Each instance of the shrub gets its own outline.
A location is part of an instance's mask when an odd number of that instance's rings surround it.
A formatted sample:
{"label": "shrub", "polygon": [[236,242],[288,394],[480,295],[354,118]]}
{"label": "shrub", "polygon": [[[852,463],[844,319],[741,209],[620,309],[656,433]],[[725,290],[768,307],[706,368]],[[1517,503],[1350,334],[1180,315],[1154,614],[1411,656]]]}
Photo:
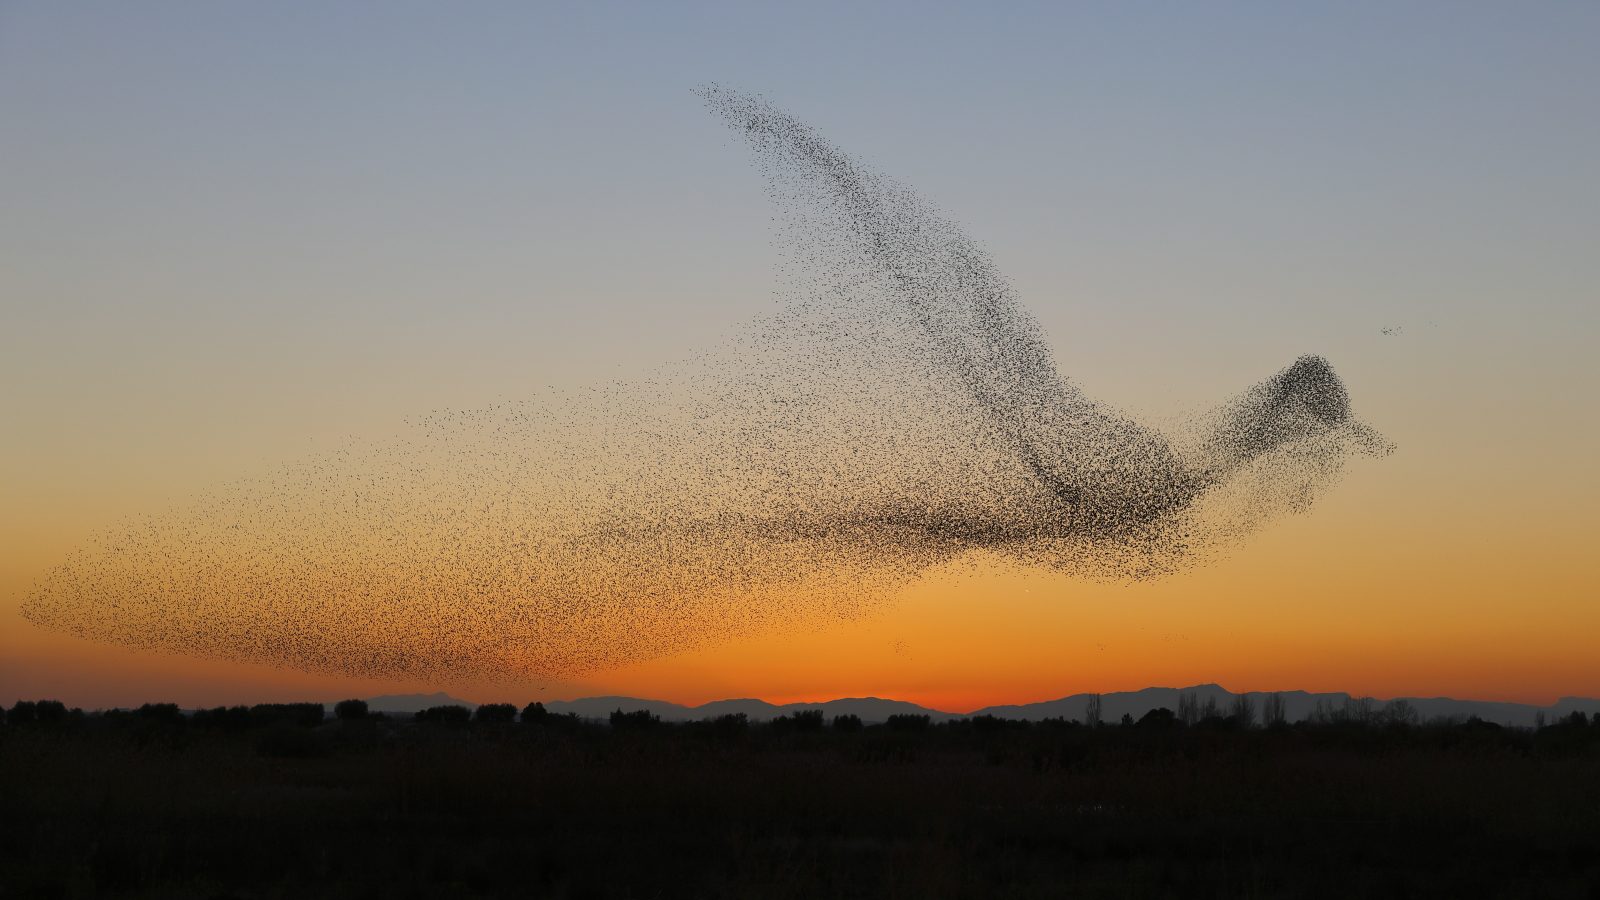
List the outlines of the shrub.
{"label": "shrub", "polygon": [[476,710],[474,717],[477,722],[489,724],[508,724],[514,722],[517,715],[517,711],[514,705],[509,703],[481,704]]}
{"label": "shrub", "polygon": [[359,720],[367,718],[369,714],[369,709],[366,701],[358,699],[349,699],[338,702],[335,706],[335,716],[340,720]]}

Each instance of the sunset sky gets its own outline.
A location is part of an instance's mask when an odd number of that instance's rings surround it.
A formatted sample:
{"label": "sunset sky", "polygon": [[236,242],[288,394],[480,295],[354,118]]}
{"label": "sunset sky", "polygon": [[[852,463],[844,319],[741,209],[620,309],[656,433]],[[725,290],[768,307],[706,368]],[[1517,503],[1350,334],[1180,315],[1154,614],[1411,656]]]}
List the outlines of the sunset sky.
{"label": "sunset sky", "polygon": [[[875,694],[953,710],[1095,692],[1216,682],[1232,690],[1313,690],[1549,702],[1563,695],[1600,696],[1600,580],[1594,562],[1600,360],[1600,5],[1352,2],[1311,14],[1269,4],[1161,5],[658,5],[46,3],[0,5],[0,700],[54,696],[85,709],[168,699],[189,706],[443,690],[476,701],[549,699],[613,693],[689,702],[748,695],[780,702]],[[1390,457],[1358,460],[1309,515],[1280,520],[1215,565],[1146,584],[1096,584],[971,556],[918,581],[889,609],[856,621],[755,636],[556,683],[370,682],[116,648],[35,628],[17,613],[30,588],[74,549],[115,524],[357,437],[380,439],[413,416],[641,375],[704,347],[773,303],[771,209],[743,149],[706,115],[690,89],[712,81],[765,95],[871,165],[915,187],[983,244],[1045,328],[1061,369],[1092,395],[1156,422],[1225,398],[1311,352],[1336,364],[1360,416],[1396,445]]]}

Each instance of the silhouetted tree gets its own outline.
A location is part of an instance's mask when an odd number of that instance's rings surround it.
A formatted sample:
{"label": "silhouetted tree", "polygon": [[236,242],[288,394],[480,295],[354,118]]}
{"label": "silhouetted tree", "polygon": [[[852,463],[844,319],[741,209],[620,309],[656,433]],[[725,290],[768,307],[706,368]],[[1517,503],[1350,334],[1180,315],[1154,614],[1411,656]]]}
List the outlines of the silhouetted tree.
{"label": "silhouetted tree", "polygon": [[744,713],[728,713],[712,718],[705,723],[709,731],[717,736],[728,737],[744,733],[748,730],[748,716]]}
{"label": "silhouetted tree", "polygon": [[930,716],[925,714],[894,714],[887,717],[886,724],[891,731],[925,731],[930,723]]}
{"label": "silhouetted tree", "polygon": [[359,699],[348,699],[338,702],[335,706],[335,716],[340,720],[348,721],[368,718],[369,710],[367,702]]}
{"label": "silhouetted tree", "polygon": [[846,733],[852,733],[861,731],[863,727],[862,722],[858,715],[852,714],[836,715],[833,720],[832,726],[835,731]]}
{"label": "silhouetted tree", "polygon": [[1285,701],[1281,694],[1275,692],[1267,696],[1263,705],[1263,724],[1269,728],[1276,728],[1284,726],[1287,718]]}
{"label": "silhouetted tree", "polygon": [[258,727],[280,723],[284,723],[304,727],[314,727],[321,724],[327,714],[323,703],[275,703],[273,704],[258,704],[250,708],[250,715],[253,726]]}
{"label": "silhouetted tree", "polygon": [[1222,712],[1215,696],[1208,696],[1201,708],[1199,717],[1201,721],[1209,719],[1218,719],[1222,718]]}
{"label": "silhouetted tree", "polygon": [[1240,728],[1250,729],[1255,725],[1255,708],[1253,699],[1247,693],[1240,693],[1234,696],[1231,717]]}
{"label": "silhouetted tree", "polygon": [[32,724],[38,720],[37,711],[37,702],[18,700],[13,705],[9,714],[9,721],[15,725]]}
{"label": "silhouetted tree", "polygon": [[169,724],[183,724],[187,721],[176,703],[145,703],[135,710],[134,715],[141,719]]}
{"label": "silhouetted tree", "polygon": [[749,719],[745,713],[726,713],[683,723],[673,730],[677,733],[701,738],[733,742],[746,734],[749,728]]}
{"label": "silhouetted tree", "polygon": [[824,713],[822,709],[798,710],[793,715],[795,730],[803,732],[821,731],[824,726]]}
{"label": "silhouetted tree", "polygon": [[660,717],[646,709],[624,712],[619,708],[610,714],[609,720],[612,727],[617,730],[641,730],[652,729],[660,724]]}
{"label": "silhouetted tree", "polygon": [[1191,692],[1183,692],[1179,697],[1177,717],[1185,726],[1192,726],[1197,724],[1200,718],[1198,699]]}
{"label": "silhouetted tree", "polygon": [[1169,730],[1177,727],[1180,721],[1173,711],[1164,707],[1149,710],[1136,723],[1139,728],[1155,730]]}
{"label": "silhouetted tree", "polygon": [[517,711],[514,705],[509,703],[494,703],[490,704],[484,704],[477,707],[474,717],[477,722],[488,724],[508,724],[514,722],[517,715]]}
{"label": "silhouetted tree", "polygon": [[1091,728],[1101,726],[1103,710],[1102,696],[1098,693],[1089,695],[1086,705],[1084,724]]}
{"label": "silhouetted tree", "polygon": [[5,725],[7,720],[7,710],[2,706],[0,706],[0,726]]}
{"label": "silhouetted tree", "polygon": [[456,724],[464,724],[470,721],[472,713],[466,706],[452,704],[431,707],[418,711],[414,716],[414,720],[420,723]]}
{"label": "silhouetted tree", "polygon": [[787,732],[792,731],[809,732],[820,731],[824,726],[823,711],[819,709],[799,710],[776,717],[769,722],[769,727],[778,732]]}
{"label": "silhouetted tree", "polygon": [[243,731],[251,726],[250,708],[241,705],[230,707],[218,707],[207,709],[196,710],[190,720],[190,724],[199,728],[215,729],[227,731]]}
{"label": "silhouetted tree", "polygon": [[972,717],[965,721],[978,733],[991,733],[1003,731],[1008,729],[1023,728],[1027,727],[1027,722],[1023,721],[1006,719],[989,714],[985,714]]}
{"label": "silhouetted tree", "polygon": [[542,724],[549,718],[549,714],[542,702],[534,701],[526,705],[521,712],[520,719],[523,724]]}
{"label": "silhouetted tree", "polygon": [[1382,713],[1383,720],[1390,725],[1408,727],[1418,724],[1420,717],[1415,707],[1408,701],[1404,699],[1393,699],[1386,704]]}
{"label": "silhouetted tree", "polygon": [[57,724],[65,721],[68,717],[68,710],[64,703],[56,700],[38,700],[31,704],[33,712],[33,721],[42,724]]}

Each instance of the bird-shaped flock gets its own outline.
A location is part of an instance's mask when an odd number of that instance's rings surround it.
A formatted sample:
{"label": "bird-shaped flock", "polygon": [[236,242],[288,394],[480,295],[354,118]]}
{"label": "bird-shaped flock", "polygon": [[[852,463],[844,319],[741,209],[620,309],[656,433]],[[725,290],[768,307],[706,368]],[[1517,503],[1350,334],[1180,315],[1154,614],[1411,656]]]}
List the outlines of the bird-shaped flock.
{"label": "bird-shaped flock", "polygon": [[713,86],[698,93],[751,148],[777,207],[783,301],[719,346],[640,381],[425,417],[389,440],[361,443],[213,490],[184,507],[141,518],[101,536],[42,579],[22,609],[33,623],[131,646],[350,675],[449,680],[562,678],[764,629],[796,627],[876,609],[909,581],[975,550],[1093,578],[1150,578],[1202,561],[1278,513],[1303,509],[1353,454],[1385,452],[1384,441],[1353,419],[1344,387],[1325,360],[1308,356],[1171,434],[1163,434],[1086,397],[1058,372],[1039,328],[982,250],[911,191],[871,171],[762,99]]}

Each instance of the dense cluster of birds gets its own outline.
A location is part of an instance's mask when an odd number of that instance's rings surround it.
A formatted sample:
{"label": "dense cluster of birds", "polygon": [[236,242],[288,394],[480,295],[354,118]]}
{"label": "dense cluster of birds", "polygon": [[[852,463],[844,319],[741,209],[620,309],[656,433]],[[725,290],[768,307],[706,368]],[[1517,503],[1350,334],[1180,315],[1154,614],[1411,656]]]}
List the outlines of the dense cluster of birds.
{"label": "dense cluster of birds", "polygon": [[390,440],[353,444],[205,494],[184,508],[143,518],[107,533],[43,579],[23,608],[34,623],[128,645],[341,674],[439,681],[492,678],[554,679],[683,650],[714,639],[865,614],[922,574],[978,550],[1094,578],[1149,578],[1204,559],[1272,516],[1306,506],[1354,453],[1383,452],[1383,441],[1352,417],[1344,386],[1325,360],[1306,356],[1215,410],[1165,435],[1086,397],[1058,371],[1040,329],[984,252],[914,192],[868,169],[762,99],[713,86],[699,92],[710,108],[750,145],[777,209],[782,302],[712,349],[639,381],[424,417]]}

